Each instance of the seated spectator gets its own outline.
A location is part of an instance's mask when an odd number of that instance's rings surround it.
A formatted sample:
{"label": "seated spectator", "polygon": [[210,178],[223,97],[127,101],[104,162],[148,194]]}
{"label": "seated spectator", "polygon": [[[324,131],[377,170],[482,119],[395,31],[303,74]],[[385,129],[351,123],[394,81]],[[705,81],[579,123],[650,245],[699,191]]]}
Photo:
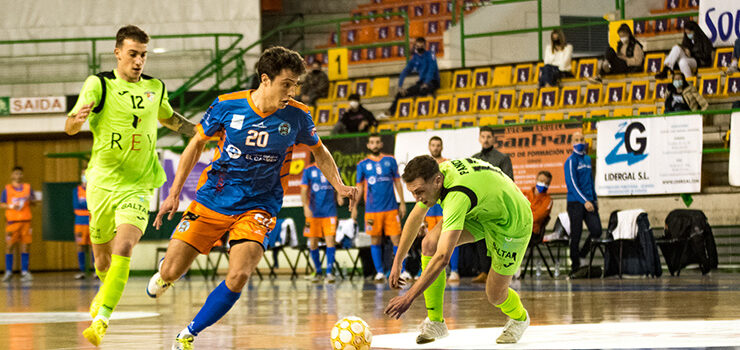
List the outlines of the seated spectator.
{"label": "seated spectator", "polygon": [[329,84],[328,75],[321,70],[321,62],[317,61],[311,62],[311,70],[306,74],[301,89],[301,94],[300,101],[311,106],[315,106],[317,99],[328,97]]}
{"label": "seated spectator", "polygon": [[599,61],[599,72],[597,76],[592,79],[587,80],[594,82],[601,83],[602,76],[612,74],[619,74],[643,72],[644,54],[642,44],[636,40],[630,28],[627,24],[622,24],[618,29],[618,34],[620,39],[616,51],[610,47],[605,51],[604,59]]}
{"label": "seated spectator", "polygon": [[[422,36],[415,39],[413,56],[400,74],[398,82],[398,91],[393,102],[388,110],[380,115],[378,119],[384,119],[393,116],[395,113],[398,100],[403,97],[409,97],[433,95],[436,90],[440,87],[440,78],[436,58],[433,52],[426,50],[426,41]],[[419,77],[418,81],[407,89],[402,86],[406,76],[411,73],[418,73]]]}
{"label": "seated spectator", "polygon": [[539,87],[548,87],[557,85],[562,77],[573,77],[571,64],[572,58],[573,46],[567,43],[563,32],[559,29],[554,29],[551,34],[551,43],[546,47],[544,61],[544,65],[541,69],[539,77]]}
{"label": "seated spectator", "polygon": [[668,93],[665,102],[665,112],[691,111],[704,110],[708,109],[708,104],[704,97],[700,95],[695,87],[691,84],[687,82],[683,73],[677,71],[673,73],[673,83],[667,86]]}
{"label": "seated spectator", "polygon": [[369,132],[371,127],[375,127],[378,123],[372,113],[363,107],[360,103],[360,96],[355,93],[349,96],[349,109],[345,110],[332,130],[332,134],[352,133],[363,132]]}
{"label": "seated spectator", "polygon": [[740,71],[738,64],[738,60],[740,57],[740,36],[739,38],[735,40],[731,63],[728,66],[726,71],[725,72],[727,75],[736,73]]}
{"label": "seated spectator", "polygon": [[665,60],[663,70],[656,75],[656,79],[664,79],[668,77],[671,70],[674,70],[677,64],[678,67],[685,77],[690,77],[694,75],[694,71],[699,67],[708,67],[712,65],[712,59],[713,47],[711,42],[695,21],[688,21],[684,27],[684,33],[682,43],[673,47]]}
{"label": "seated spectator", "polygon": [[524,194],[530,202],[533,215],[533,224],[532,228],[533,234],[539,234],[540,231],[545,221],[550,214],[552,207],[552,200],[550,196],[547,192],[552,179],[552,174],[548,171],[540,171],[537,176],[536,181],[536,185],[529,190],[524,192]]}

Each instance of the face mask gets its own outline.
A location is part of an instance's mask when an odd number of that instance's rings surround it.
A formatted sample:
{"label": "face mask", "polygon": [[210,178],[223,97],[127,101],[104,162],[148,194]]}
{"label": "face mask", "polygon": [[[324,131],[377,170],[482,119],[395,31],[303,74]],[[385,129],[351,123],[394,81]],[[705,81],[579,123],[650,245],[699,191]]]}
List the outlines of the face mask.
{"label": "face mask", "polygon": [[549,186],[542,182],[537,182],[536,185],[536,189],[537,189],[539,193],[546,193],[548,189]]}
{"label": "face mask", "polygon": [[688,39],[693,40],[694,38],[694,33],[687,33],[686,35]]}
{"label": "face mask", "polygon": [[574,151],[578,153],[582,153],[585,151],[586,145],[585,143],[576,143],[578,144],[574,144],[573,147]]}
{"label": "face mask", "polygon": [[354,109],[358,108],[359,106],[359,102],[357,101],[350,101],[349,104],[350,107]]}
{"label": "face mask", "polygon": [[553,43],[556,45],[560,45],[561,43],[560,39],[558,38],[554,39],[552,39]]}
{"label": "face mask", "polygon": [[629,37],[620,37],[620,41],[625,44],[628,43],[629,39]]}
{"label": "face mask", "polygon": [[683,84],[683,81],[681,80],[675,80],[671,83],[673,83],[674,87],[679,88],[681,88]]}
{"label": "face mask", "polygon": [[321,71],[321,70],[320,68],[316,68],[312,70],[314,72],[312,73],[317,73]]}
{"label": "face mask", "polygon": [[419,54],[423,54],[426,50],[424,48],[418,47],[417,46],[416,51]]}

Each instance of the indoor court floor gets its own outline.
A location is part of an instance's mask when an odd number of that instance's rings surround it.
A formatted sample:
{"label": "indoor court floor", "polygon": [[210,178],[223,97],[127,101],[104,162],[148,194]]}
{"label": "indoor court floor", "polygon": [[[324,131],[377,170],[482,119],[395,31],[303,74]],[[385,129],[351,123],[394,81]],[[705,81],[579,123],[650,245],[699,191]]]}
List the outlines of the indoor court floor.
{"label": "indoor court floor", "polygon": [[[448,285],[445,303],[445,314],[450,332],[449,337],[421,346],[414,344],[416,327],[426,317],[423,299],[419,298],[401,320],[389,320],[382,312],[389,299],[399,293],[386,286],[358,281],[341,281],[334,285],[309,283],[302,278],[293,282],[284,275],[275,280],[253,280],[243,292],[240,300],[226,317],[200,335],[195,342],[195,349],[330,349],[328,337],[331,327],[341,317],[355,314],[368,322],[374,334],[373,349],[456,349],[553,348],[562,349],[585,348],[679,348],[740,347],[740,274],[718,273],[703,277],[697,271],[685,270],[680,277],[574,280],[542,278],[518,281],[514,283],[533,322],[518,345],[496,346],[495,341],[506,318],[486,301],[482,285],[473,285],[466,279],[455,285]],[[11,282],[0,284],[0,349],[95,349],[80,334],[89,324],[88,306],[99,284],[96,280],[75,281],[72,273],[36,273],[32,282],[19,282],[17,274]],[[159,300],[149,299],[144,292],[148,277],[131,277],[100,349],[169,349],[173,338],[191,319],[202,305],[209,292],[219,281],[207,282],[199,275],[180,281]]]}

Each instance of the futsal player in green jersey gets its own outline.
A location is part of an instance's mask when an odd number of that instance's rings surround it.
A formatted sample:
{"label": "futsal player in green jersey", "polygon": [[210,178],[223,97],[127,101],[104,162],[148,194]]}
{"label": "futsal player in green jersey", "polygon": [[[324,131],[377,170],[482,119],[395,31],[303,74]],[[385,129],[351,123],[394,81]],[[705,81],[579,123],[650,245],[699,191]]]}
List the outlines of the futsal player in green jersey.
{"label": "futsal player in green jersey", "polygon": [[429,207],[439,203],[443,211],[442,223],[435,226],[422,241],[422,276],[404,295],[391,299],[385,310],[386,315],[397,319],[409,308],[414,299],[423,293],[429,316],[423,321],[417,343],[427,343],[446,336],[448,332],[442,313],[445,283],[445,268],[449,261],[455,246],[484,239],[493,262],[486,283],[487,300],[509,317],[501,335],[496,339],[497,343],[517,343],[531,321],[517,293],[508,286],[522,261],[531,235],[533,219],[529,202],[512,180],[499,169],[484,161],[470,158],[446,161],[438,165],[430,155],[415,157],[406,166],[402,178],[417,202],[410,214],[403,229],[398,250],[389,279],[390,286],[397,289],[403,282],[399,280],[402,263],[423,221]]}
{"label": "futsal player in green jersey", "polygon": [[89,121],[94,140],[91,158],[87,170],[87,200],[90,213],[90,234],[95,260],[95,270],[103,284],[91,304],[90,311],[93,321],[90,327],[83,331],[83,336],[94,345],[99,345],[107,329],[110,317],[120,299],[128,279],[132,251],[145,231],[148,220],[149,205],[155,188],[159,187],[166,181],[166,176],[159,162],[155,148],[157,139],[157,119],[164,126],[188,136],[194,135],[194,125],[173,110],[168,101],[167,91],[162,81],[142,74],[147,56],[148,35],[138,27],[130,25],[120,28],[116,36],[115,54],[118,66],[113,71],[100,73],[87,78],[77,101],[66,121],[65,132],[70,135],[78,133],[85,121]]}

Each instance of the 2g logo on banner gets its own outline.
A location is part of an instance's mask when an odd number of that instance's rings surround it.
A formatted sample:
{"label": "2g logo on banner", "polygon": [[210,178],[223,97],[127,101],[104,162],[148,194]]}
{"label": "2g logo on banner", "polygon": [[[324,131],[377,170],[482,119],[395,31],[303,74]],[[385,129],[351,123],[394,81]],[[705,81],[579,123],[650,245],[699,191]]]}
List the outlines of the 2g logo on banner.
{"label": "2g logo on banner", "polygon": [[[609,152],[605,159],[606,164],[610,165],[626,161],[628,165],[632,165],[645,159],[649,155],[644,153],[647,147],[647,137],[641,136],[646,130],[645,126],[640,122],[633,122],[629,124],[626,122],[620,124],[617,132],[615,133],[614,138],[618,141],[614,148]],[[626,153],[618,153],[624,144]]]}

